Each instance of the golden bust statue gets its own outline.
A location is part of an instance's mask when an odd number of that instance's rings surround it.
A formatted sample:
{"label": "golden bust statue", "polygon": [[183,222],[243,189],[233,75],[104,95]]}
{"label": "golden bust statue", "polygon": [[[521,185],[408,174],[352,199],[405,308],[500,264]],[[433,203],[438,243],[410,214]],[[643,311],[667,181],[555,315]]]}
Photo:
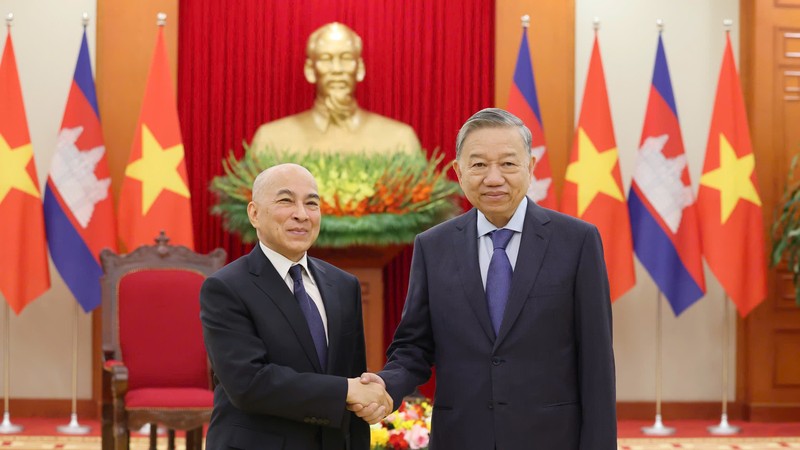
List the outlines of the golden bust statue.
{"label": "golden bust statue", "polygon": [[361,56],[362,40],[352,29],[340,23],[335,22],[323,26],[312,33],[308,40],[304,73],[306,80],[316,86],[316,97],[313,107],[309,110],[261,125],[255,133],[251,146],[256,150],[270,149],[300,152],[315,150],[322,152],[406,152],[419,151],[420,143],[413,129],[406,124],[359,108],[354,95],[357,83],[365,78],[365,67]]}

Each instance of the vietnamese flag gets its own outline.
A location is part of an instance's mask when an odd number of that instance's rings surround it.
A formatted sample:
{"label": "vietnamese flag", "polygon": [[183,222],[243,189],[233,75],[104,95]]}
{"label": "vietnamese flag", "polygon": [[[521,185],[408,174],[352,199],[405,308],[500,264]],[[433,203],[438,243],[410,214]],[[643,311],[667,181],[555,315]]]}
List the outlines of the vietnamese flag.
{"label": "vietnamese flag", "polygon": [[635,284],[631,231],[628,210],[622,188],[618,154],[613,128],[598,40],[595,36],[581,110],[565,178],[561,211],[596,225],[602,238],[612,301],[618,299]]}
{"label": "vietnamese flag", "polygon": [[704,254],[710,268],[735,305],[743,318],[766,297],[766,259],[764,243],[764,227],[753,153],[744,103],[734,60],[729,35],[727,39],[715,100],[704,165],[700,181],[697,200]]}
{"label": "vietnamese flag", "polygon": [[0,235],[3,240],[3,250],[0,254],[0,291],[13,311],[18,314],[31,302],[49,289],[50,283],[43,214],[40,189],[17,69],[11,35],[9,31],[0,63]]}
{"label": "vietnamese flag", "polygon": [[163,34],[163,28],[159,27],[155,50],[148,77],[145,93],[128,163],[123,181],[119,205],[119,234],[125,249],[129,252],[142,245],[152,245],[160,231],[164,229],[172,245],[183,245],[193,250],[193,238],[190,196],[182,141],[176,103]]}

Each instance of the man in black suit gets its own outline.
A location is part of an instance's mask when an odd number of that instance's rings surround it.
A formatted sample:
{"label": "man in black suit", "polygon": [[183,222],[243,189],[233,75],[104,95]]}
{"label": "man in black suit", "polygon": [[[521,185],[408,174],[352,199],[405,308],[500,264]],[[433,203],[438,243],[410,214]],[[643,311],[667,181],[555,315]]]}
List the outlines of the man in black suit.
{"label": "man in black suit", "polygon": [[[616,450],[615,383],[610,296],[600,236],[594,225],[538,206],[526,197],[535,160],[531,155],[531,133],[518,118],[505,111],[493,108],[479,111],[464,124],[457,137],[457,154],[454,168],[466,197],[476,208],[420,234],[415,240],[408,294],[400,324],[388,352],[388,363],[378,375],[364,374],[362,381],[383,382],[396,404],[429,378],[435,364],[437,381],[434,401],[431,450]],[[384,413],[373,406],[352,408],[370,421]]]}
{"label": "man in black suit", "polygon": [[315,180],[306,168],[293,164],[282,164],[265,170],[254,181],[252,199],[248,206],[248,216],[258,235],[259,243],[250,253],[229,264],[206,280],[201,289],[201,318],[206,346],[218,384],[215,390],[213,412],[207,435],[206,448],[210,450],[228,449],[369,450],[369,424],[347,411],[345,403],[369,405],[383,414],[392,410],[391,399],[379,384],[361,384],[357,378],[366,368],[360,285],[354,276],[320,260],[307,256],[306,252],[317,238],[320,225],[320,201]]}

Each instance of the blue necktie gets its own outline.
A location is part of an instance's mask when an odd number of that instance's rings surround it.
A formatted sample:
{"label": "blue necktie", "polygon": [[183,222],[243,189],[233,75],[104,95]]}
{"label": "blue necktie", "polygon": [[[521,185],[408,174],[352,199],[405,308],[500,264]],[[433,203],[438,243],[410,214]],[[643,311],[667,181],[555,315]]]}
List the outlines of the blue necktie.
{"label": "blue necktie", "polygon": [[504,312],[508,299],[510,291],[513,270],[505,249],[514,233],[512,230],[502,228],[496,230],[491,233],[491,237],[494,249],[488,269],[486,281],[486,294],[490,318],[496,335],[498,334],[502,321]]}
{"label": "blue necktie", "polygon": [[289,272],[294,283],[294,294],[305,317],[310,331],[323,372],[326,371],[327,353],[327,343],[325,331],[321,316],[317,307],[306,291],[303,282],[301,265],[295,265],[289,268]]}

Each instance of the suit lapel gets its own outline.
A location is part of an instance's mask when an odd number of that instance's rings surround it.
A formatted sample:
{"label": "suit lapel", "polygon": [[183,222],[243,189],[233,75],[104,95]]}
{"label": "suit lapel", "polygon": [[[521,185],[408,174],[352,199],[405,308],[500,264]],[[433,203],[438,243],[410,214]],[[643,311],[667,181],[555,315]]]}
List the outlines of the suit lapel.
{"label": "suit lapel", "polygon": [[464,288],[467,302],[473,310],[481,327],[491,341],[495,339],[494,331],[490,319],[479,265],[478,250],[477,221],[477,210],[473,209],[463,216],[461,220],[456,224],[457,232],[452,234],[452,244],[456,256],[455,260],[461,281]]}
{"label": "suit lapel", "polygon": [[334,361],[337,361],[342,325],[342,305],[333,284],[324,267],[313,258],[309,257],[308,264],[312,275],[320,292],[325,309],[327,318],[328,344],[327,365],[327,373],[335,373]]}
{"label": "suit lapel", "polygon": [[249,269],[254,283],[279,309],[290,324],[293,331],[305,352],[307,357],[314,367],[316,372],[322,372],[312,337],[305,317],[296,299],[284,281],[263,253],[257,244],[248,257]]}
{"label": "suit lapel", "polygon": [[545,225],[549,220],[544,210],[528,199],[528,204],[521,239],[520,246],[512,278],[511,288],[503,319],[495,345],[496,349],[512,328],[526,301],[540,271],[550,239],[550,231]]}

